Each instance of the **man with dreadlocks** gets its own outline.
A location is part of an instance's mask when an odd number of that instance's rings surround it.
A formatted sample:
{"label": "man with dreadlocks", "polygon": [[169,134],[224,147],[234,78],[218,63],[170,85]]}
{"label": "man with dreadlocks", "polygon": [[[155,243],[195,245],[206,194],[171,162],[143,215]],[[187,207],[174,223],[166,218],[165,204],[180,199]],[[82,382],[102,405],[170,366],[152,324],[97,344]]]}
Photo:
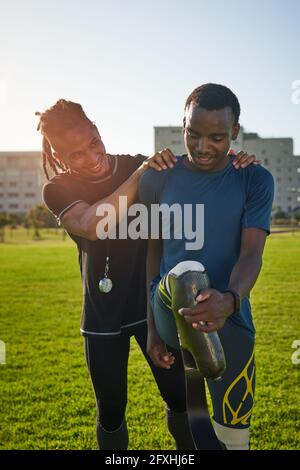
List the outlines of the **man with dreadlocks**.
{"label": "man with dreadlocks", "polygon": [[[184,374],[180,360],[174,362],[179,353],[175,350],[166,351],[162,358],[167,368],[156,367],[147,354],[147,329],[145,279],[146,241],[126,239],[98,239],[95,231],[100,217],[96,215],[97,207],[103,203],[113,204],[119,216],[118,196],[127,196],[128,207],[136,200],[139,179],[148,167],[159,170],[174,166],[176,158],[168,148],[152,157],[107,154],[96,125],[88,118],[79,104],[61,99],[52,107],[42,113],[36,113],[40,118],[38,127],[43,137],[43,167],[48,180],[43,189],[43,199],[49,209],[64,227],[77,246],[83,287],[83,305],[81,325],[81,332],[84,337],[86,360],[95,392],[97,413],[97,439],[99,447],[106,450],[127,449],[128,437],[125,414],[127,399],[127,371],[130,337],[134,336],[151,368],[161,394],[168,407],[167,421],[168,427],[176,442],[177,448],[188,449],[191,445],[186,414]],[[253,162],[256,158],[241,152],[233,162],[237,168]],[[47,166],[56,175],[50,180]],[[178,384],[174,390],[173,383]]]}

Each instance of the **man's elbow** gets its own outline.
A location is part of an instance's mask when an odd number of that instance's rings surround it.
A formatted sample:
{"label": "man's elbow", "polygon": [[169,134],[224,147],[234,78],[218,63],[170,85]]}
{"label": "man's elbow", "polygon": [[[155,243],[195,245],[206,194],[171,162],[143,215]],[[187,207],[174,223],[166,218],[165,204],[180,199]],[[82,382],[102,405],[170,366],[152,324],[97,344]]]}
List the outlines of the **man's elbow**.
{"label": "man's elbow", "polygon": [[86,215],[87,214],[83,214],[79,219],[78,221],[79,231],[81,232],[81,236],[86,239],[91,241],[95,241],[98,239],[97,234],[96,226],[95,225]]}
{"label": "man's elbow", "polygon": [[98,240],[97,232],[95,227],[87,227],[84,231],[84,238],[85,238],[91,241],[95,241]]}

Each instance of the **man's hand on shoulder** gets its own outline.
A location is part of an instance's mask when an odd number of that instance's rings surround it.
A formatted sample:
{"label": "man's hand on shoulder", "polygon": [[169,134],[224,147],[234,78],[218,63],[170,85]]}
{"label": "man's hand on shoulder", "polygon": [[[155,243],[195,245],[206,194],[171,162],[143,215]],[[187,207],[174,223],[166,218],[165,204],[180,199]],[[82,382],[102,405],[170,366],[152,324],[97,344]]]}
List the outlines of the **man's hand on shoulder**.
{"label": "man's hand on shoulder", "polygon": [[143,162],[141,166],[143,170],[147,170],[148,168],[152,168],[157,171],[165,170],[169,168],[173,168],[177,160],[176,157],[170,149],[166,148],[166,149],[156,153]]}
{"label": "man's hand on shoulder", "polygon": [[233,157],[232,164],[235,168],[236,169],[245,168],[250,165],[254,164],[255,165],[260,165],[261,161],[256,159],[256,156],[253,154],[249,155],[248,153],[243,151],[239,151],[236,155],[232,155]]}

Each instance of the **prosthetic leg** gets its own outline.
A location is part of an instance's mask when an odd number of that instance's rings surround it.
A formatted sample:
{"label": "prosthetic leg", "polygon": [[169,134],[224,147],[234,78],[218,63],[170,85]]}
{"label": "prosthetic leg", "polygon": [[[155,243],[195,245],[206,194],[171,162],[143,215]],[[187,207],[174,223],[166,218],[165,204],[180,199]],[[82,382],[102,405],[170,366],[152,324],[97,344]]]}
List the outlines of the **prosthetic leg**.
{"label": "prosthetic leg", "polygon": [[226,367],[223,349],[217,332],[205,333],[194,328],[185,322],[184,318],[178,314],[179,308],[196,306],[195,299],[202,289],[210,288],[209,279],[202,264],[195,261],[184,261],[174,267],[163,280],[164,289],[170,296],[172,310],[176,323],[180,347],[184,365],[186,382],[188,419],[196,449],[207,450],[219,450],[223,449],[214,431],[210,418],[207,406],[204,377],[213,380],[219,380]]}

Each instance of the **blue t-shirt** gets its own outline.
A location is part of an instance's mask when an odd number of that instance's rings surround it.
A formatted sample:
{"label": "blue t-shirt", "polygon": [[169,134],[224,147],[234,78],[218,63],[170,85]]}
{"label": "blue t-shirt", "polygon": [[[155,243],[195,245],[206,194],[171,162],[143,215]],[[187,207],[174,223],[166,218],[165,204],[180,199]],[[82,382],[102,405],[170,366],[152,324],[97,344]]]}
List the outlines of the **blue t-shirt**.
{"label": "blue t-shirt", "polygon": [[[146,205],[150,214],[150,204],[180,204],[183,214],[187,213],[188,220],[192,221],[192,229],[197,231],[197,239],[201,239],[199,231],[203,234],[203,245],[198,249],[187,249],[187,244],[193,241],[186,238],[184,229],[180,235],[182,227],[178,227],[178,219],[170,218],[170,239],[163,239],[163,253],[161,261],[160,272],[161,277],[167,273],[178,263],[185,260],[195,260],[201,262],[205,267],[210,279],[212,288],[223,291],[227,288],[232,270],[239,257],[242,228],[258,228],[270,233],[270,217],[274,193],[274,183],[272,175],[264,167],[251,165],[244,169],[235,170],[230,159],[224,169],[216,172],[203,172],[190,169],[183,164],[184,156],[180,156],[174,168],[159,172],[151,169],[144,173],[140,181],[139,194],[140,201]],[[230,317],[235,321],[242,324],[254,334],[249,297],[243,298],[241,313]],[[189,207],[193,216],[192,220],[185,207]],[[159,282],[159,278],[155,278],[152,288]]]}

